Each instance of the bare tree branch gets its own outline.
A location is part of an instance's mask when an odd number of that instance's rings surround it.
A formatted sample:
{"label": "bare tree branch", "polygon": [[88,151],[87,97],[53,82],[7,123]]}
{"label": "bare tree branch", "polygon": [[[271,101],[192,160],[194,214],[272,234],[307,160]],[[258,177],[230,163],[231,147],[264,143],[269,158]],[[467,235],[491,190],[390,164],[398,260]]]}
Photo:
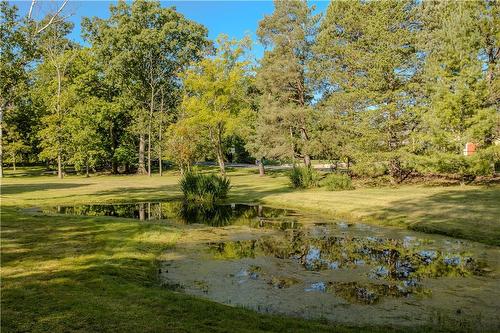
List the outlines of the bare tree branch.
{"label": "bare tree branch", "polygon": [[51,18],[48,23],[38,30],[37,29],[36,34],[40,33],[51,25],[54,21],[59,15],[64,8],[68,2],[70,0],[64,0],[63,4],[60,7],[56,12]]}
{"label": "bare tree branch", "polygon": [[31,19],[34,6],[35,6],[36,0],[32,0],[28,14],[28,17],[27,17],[29,21]]}

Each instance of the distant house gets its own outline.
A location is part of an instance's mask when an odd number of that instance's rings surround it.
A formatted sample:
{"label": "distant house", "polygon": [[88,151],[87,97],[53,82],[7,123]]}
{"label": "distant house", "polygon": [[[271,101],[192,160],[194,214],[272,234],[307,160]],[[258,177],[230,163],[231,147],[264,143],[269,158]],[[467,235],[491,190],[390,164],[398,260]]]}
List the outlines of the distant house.
{"label": "distant house", "polygon": [[471,142],[467,142],[463,151],[463,154],[466,156],[470,156],[474,154],[476,150],[476,146],[475,144]]}

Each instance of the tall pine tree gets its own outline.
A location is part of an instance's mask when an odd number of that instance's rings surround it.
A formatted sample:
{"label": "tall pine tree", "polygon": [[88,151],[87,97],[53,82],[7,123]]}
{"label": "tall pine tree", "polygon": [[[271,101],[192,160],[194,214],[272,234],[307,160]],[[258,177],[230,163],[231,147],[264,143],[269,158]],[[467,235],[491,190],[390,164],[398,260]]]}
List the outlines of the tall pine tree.
{"label": "tall pine tree", "polygon": [[257,33],[261,42],[266,48],[257,77],[257,84],[262,95],[255,133],[252,139],[261,149],[257,150],[260,154],[259,158],[265,157],[284,158],[302,158],[306,166],[310,166],[310,150],[309,143],[311,136],[311,120],[313,92],[309,74],[309,66],[313,57],[312,48],[315,38],[320,17],[313,14],[314,8],[309,7],[306,1],[302,0],[285,1],[277,0],[274,3],[274,12],[270,15],[266,16],[260,21]]}
{"label": "tall pine tree", "polygon": [[418,113],[416,107],[416,94],[414,85],[419,74],[419,60],[416,45],[419,27],[416,14],[416,3],[412,1],[359,1],[353,2],[334,1],[329,4],[326,16],[322,23],[316,47],[315,77],[325,87],[322,104],[326,106],[324,112],[332,112],[332,118],[338,118],[338,125],[344,129],[344,133],[349,133],[352,152],[359,170],[371,173],[375,170],[386,170],[394,181],[399,182],[405,179],[413,169],[411,160],[415,147],[412,136],[418,125]]}

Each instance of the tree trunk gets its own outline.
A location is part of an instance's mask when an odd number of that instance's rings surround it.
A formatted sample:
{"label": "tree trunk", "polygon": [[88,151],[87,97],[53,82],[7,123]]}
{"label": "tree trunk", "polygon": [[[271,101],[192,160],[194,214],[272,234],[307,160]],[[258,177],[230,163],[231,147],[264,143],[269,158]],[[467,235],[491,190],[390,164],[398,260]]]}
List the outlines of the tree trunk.
{"label": "tree trunk", "polygon": [[396,159],[391,159],[389,162],[389,172],[391,179],[391,183],[396,184],[397,184],[401,183],[402,179],[402,168],[399,159],[395,158]]}
{"label": "tree trunk", "polygon": [[217,157],[220,170],[222,176],[223,175],[224,177],[225,173],[225,165],[223,157],[223,155],[221,147],[218,147],[217,153]]}
{"label": "tree trunk", "polygon": [[[58,125],[60,126],[62,121],[61,108],[61,100],[62,80],[62,76],[61,72],[59,68],[57,68],[58,89],[57,90],[57,104],[56,108],[58,117]],[[58,178],[61,179],[63,178],[62,165],[61,147],[62,143],[60,142],[60,138],[59,136],[57,137],[58,151],[57,159],[58,165]],[[58,129],[61,130],[61,128]]]}
{"label": "tree trunk", "polygon": [[86,160],[86,166],[85,164],[86,170],[86,176],[88,179],[89,175],[89,169],[88,160]]}
{"label": "tree trunk", "polygon": [[258,165],[259,169],[259,176],[261,176],[261,177],[265,175],[264,160],[264,158],[261,158],[259,161]]}
{"label": "tree trunk", "polygon": [[291,157],[293,166],[295,167],[295,146],[293,142],[293,132],[292,127],[289,127],[290,140],[291,144]]}
{"label": "tree trunk", "polygon": [[111,163],[112,163],[112,174],[118,174],[118,166],[117,162],[113,159]]}
{"label": "tree trunk", "polygon": [[159,140],[158,144],[159,156],[159,175],[162,176],[162,133],[163,117],[164,97],[163,91],[163,87],[160,88],[161,97],[160,108],[159,127]]}
{"label": "tree trunk", "polygon": [[16,156],[17,155],[13,154],[13,171],[16,171]]}
{"label": "tree trunk", "polygon": [[225,176],[225,165],[223,156],[222,141],[221,126],[219,123],[217,130],[216,138],[214,135],[214,131],[211,127],[209,131],[211,141],[215,149],[218,164],[220,169],[221,175]]}
{"label": "tree trunk", "polygon": [[113,128],[113,123],[110,127],[111,146],[111,150],[113,154],[111,162],[112,171],[112,174],[118,174],[118,164],[116,160],[115,159],[115,153],[117,146],[115,135]]}
{"label": "tree trunk", "polygon": [[[311,162],[310,155],[304,153],[303,156],[304,163],[306,167],[310,167],[311,166]],[[301,137],[304,142],[307,142],[309,139],[305,128],[301,128]]]}
{"label": "tree trunk", "polygon": [[148,134],[148,168],[147,172],[149,177],[151,177],[151,124],[149,125]]}
{"label": "tree trunk", "polygon": [[62,160],[60,151],[59,149],[57,157],[58,171],[58,177],[59,179],[63,179],[62,164]]}
{"label": "tree trunk", "polygon": [[304,154],[304,158],[303,158],[305,166],[307,167],[311,167],[311,163],[310,156],[308,154]]}
{"label": "tree trunk", "polygon": [[1,110],[0,108],[0,178],[3,178],[3,108],[4,110],[3,106],[0,106]]}
{"label": "tree trunk", "polygon": [[158,160],[159,170],[159,175],[162,176],[162,117],[161,119],[162,114],[160,114],[159,134],[158,151],[158,156],[159,162]]}
{"label": "tree trunk", "polygon": [[145,164],[145,139],[144,134],[140,134],[139,147],[139,164],[137,172],[139,174],[144,174],[146,173]]}
{"label": "tree trunk", "polygon": [[155,91],[153,87],[152,87],[151,91],[150,102],[150,111],[149,115],[148,132],[148,176],[151,177],[151,134],[152,120],[154,109],[154,99]]}
{"label": "tree trunk", "polygon": [[145,219],[145,208],[144,203],[140,203],[139,206],[139,220],[144,221]]}
{"label": "tree trunk", "polygon": [[217,156],[221,174],[223,176],[225,176],[225,166],[223,153],[222,140],[222,131],[220,128],[220,124],[219,127],[217,135]]}

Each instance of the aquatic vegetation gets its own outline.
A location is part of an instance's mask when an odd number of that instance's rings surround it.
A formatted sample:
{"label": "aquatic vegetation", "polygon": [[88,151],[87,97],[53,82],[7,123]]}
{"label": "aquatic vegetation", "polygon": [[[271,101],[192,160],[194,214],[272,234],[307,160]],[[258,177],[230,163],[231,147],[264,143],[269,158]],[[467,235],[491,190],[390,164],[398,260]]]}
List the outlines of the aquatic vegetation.
{"label": "aquatic vegetation", "polygon": [[252,240],[248,241],[222,242],[213,243],[209,243],[209,248],[213,251],[215,259],[232,259],[251,258],[255,257],[255,248],[256,240]]}
{"label": "aquatic vegetation", "polygon": [[292,277],[281,276],[277,277],[276,276],[272,276],[270,281],[268,281],[268,284],[278,289],[288,288],[293,285],[299,283],[299,280],[296,279]]}
{"label": "aquatic vegetation", "polygon": [[204,174],[192,172],[189,172],[184,174],[179,183],[180,187],[185,199],[189,201],[207,203],[214,203],[219,200],[226,198],[230,188],[230,182],[229,178],[213,174]]}
{"label": "aquatic vegetation", "polygon": [[370,283],[364,284],[357,282],[328,282],[326,289],[327,292],[332,292],[353,303],[370,304],[376,303],[383,297],[393,297],[397,298],[402,297],[408,297],[413,292],[409,289],[403,288],[398,285],[392,284],[380,284]]}
{"label": "aquatic vegetation", "polygon": [[208,293],[209,287],[209,285],[206,281],[202,280],[195,280],[193,283],[194,287],[198,289],[205,293]]}
{"label": "aquatic vegetation", "polygon": [[214,254],[214,258],[229,259],[254,258],[260,256],[270,256],[280,259],[291,259],[301,264],[306,271],[335,270],[353,270],[362,266],[367,266],[371,268],[367,276],[372,279],[393,282],[402,287],[414,287],[418,285],[420,280],[426,278],[461,277],[472,275],[483,275],[487,273],[487,265],[464,253],[449,254],[438,250],[428,250],[417,247],[404,247],[401,240],[366,237],[335,236],[320,238],[313,238],[302,230],[289,230],[278,235],[263,237],[256,240],[251,240],[230,242],[210,243],[209,248]]}

